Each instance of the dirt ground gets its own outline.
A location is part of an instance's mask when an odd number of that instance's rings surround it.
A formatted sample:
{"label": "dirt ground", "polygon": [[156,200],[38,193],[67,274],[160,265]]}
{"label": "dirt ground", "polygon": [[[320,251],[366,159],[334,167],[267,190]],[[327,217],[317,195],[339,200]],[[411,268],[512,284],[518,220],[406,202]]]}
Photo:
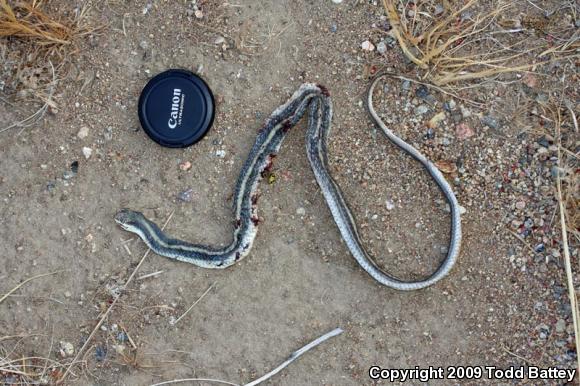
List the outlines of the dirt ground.
{"label": "dirt ground", "polygon": [[[264,119],[304,81],[321,82],[331,91],[335,112],[329,147],[331,169],[355,213],[363,238],[380,265],[394,274],[409,278],[428,275],[443,257],[448,240],[449,218],[442,195],[422,168],[390,143],[373,127],[363,104],[370,67],[387,68],[412,77],[413,69],[395,46],[382,54],[361,50],[362,41],[381,38],[384,11],[379,1],[276,1],[242,0],[235,2],[203,2],[203,18],[197,18],[190,2],[97,2],[90,12],[91,21],[108,25],[107,29],[82,40],[75,66],[58,82],[57,106],[33,127],[0,132],[0,239],[4,247],[0,275],[0,295],[36,274],[58,272],[30,282],[0,304],[0,346],[3,358],[44,357],[68,365],[145,252],[146,245],[116,225],[112,217],[122,206],[141,211],[161,224],[173,213],[166,232],[187,240],[219,245],[228,242],[232,231],[231,204],[235,179]],[[491,83],[461,96],[481,102],[481,108],[430,89],[434,100],[426,114],[417,113],[419,85],[389,79],[376,96],[379,113],[394,130],[434,160],[452,163],[448,175],[464,208],[462,253],[452,274],[432,288],[407,294],[379,286],[359,267],[344,245],[309,167],[304,150],[304,122],[292,130],[276,160],[273,183],[262,182],[259,211],[262,222],[251,254],[239,264],[222,271],[206,270],[150,254],[68,376],[66,384],[142,385],[180,378],[203,377],[246,383],[273,369],[293,351],[333,328],[342,327],[346,332],[311,351],[270,381],[272,385],[344,385],[375,384],[368,376],[368,367],[403,368],[461,365],[575,367],[572,321],[558,244],[546,241],[557,229],[551,158],[541,158],[541,118],[530,113],[539,94],[550,92],[548,75],[530,85],[511,75],[515,82]],[[217,96],[217,115],[212,129],[201,142],[185,150],[158,147],[139,127],[135,103],[148,78],[168,68],[187,68],[201,74]],[[0,125],[21,119],[29,110],[0,102]],[[424,123],[443,110],[445,121],[430,133]],[[67,367],[47,369],[44,380],[51,384]],[[211,285],[212,289],[181,321],[173,324]],[[70,13],[68,1],[53,1],[49,8]],[[19,383],[16,374],[0,373],[0,383]],[[529,234],[519,235],[529,217],[535,224]],[[530,4],[522,2],[521,12],[537,12]],[[446,112],[442,103],[452,100],[456,107]],[[190,202],[177,197],[190,188]],[[467,136],[456,127],[462,123],[471,131]],[[188,171],[179,167],[187,160],[193,165]],[[74,346],[74,354],[66,354],[67,342]],[[86,160],[82,147],[93,150]],[[502,382],[482,379],[474,384]],[[85,126],[89,135],[78,135]]]}

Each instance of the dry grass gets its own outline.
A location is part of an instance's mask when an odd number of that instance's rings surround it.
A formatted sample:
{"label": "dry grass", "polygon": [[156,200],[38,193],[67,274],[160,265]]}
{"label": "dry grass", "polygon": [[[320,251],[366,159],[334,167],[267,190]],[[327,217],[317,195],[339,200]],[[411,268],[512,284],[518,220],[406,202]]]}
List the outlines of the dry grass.
{"label": "dry grass", "polygon": [[[574,281],[574,277],[571,259],[571,243],[577,245],[580,241],[578,203],[580,202],[579,183],[580,177],[576,171],[578,170],[578,154],[567,154],[563,150],[562,117],[561,102],[552,113],[555,123],[555,131],[558,150],[558,165],[559,169],[556,175],[556,199],[558,203],[558,210],[560,223],[561,239],[569,301],[571,306],[574,330],[576,350],[580,347],[580,314],[578,308],[577,294]],[[569,115],[574,124],[575,134],[577,134],[577,124],[574,113],[571,109]],[[577,355],[577,368],[580,368],[580,357]],[[569,241],[568,234],[572,235],[572,242]]]}
{"label": "dry grass", "polygon": [[[480,0],[471,0],[456,9],[451,9],[447,2],[447,8],[440,17],[434,17],[431,2],[417,3],[409,16],[409,4],[392,0],[383,0],[383,4],[392,29],[392,33],[406,57],[426,72],[424,78],[437,85],[447,84],[493,77],[501,74],[534,70],[536,66],[558,60],[578,58],[580,46],[576,29],[572,26],[548,32],[551,25],[536,25],[529,20],[509,19],[508,15],[515,5],[513,2],[480,4]],[[534,38],[537,33],[543,34],[541,38]]]}
{"label": "dry grass", "polygon": [[[52,98],[57,84],[57,80],[62,78],[66,71],[67,66],[78,51],[78,42],[81,37],[93,33],[100,28],[90,27],[87,21],[88,7],[71,9],[69,17],[51,15],[47,10],[47,3],[38,0],[14,1],[0,0],[0,48],[2,65],[0,65],[0,77],[5,81],[4,92],[10,99],[24,101],[41,102],[44,106],[41,116],[48,107],[56,109],[56,103]],[[26,127],[16,123],[10,127]],[[34,116],[33,123],[37,121],[39,117]]]}
{"label": "dry grass", "polygon": [[75,27],[69,24],[60,22],[49,16],[40,9],[40,2],[35,1],[29,2],[18,2],[13,5],[8,4],[6,0],[0,0],[0,37],[15,37],[29,39],[33,39],[37,45],[70,45],[72,39],[75,35]]}

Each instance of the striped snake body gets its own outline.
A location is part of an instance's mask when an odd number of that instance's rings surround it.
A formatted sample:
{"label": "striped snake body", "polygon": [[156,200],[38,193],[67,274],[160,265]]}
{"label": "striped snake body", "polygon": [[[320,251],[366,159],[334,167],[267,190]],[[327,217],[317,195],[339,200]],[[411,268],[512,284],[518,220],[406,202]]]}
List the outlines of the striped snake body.
{"label": "striped snake body", "polygon": [[116,214],[115,220],[123,229],[137,234],[157,254],[206,268],[226,268],[248,255],[256,235],[258,222],[256,205],[257,201],[257,186],[264,172],[271,167],[273,158],[277,153],[289,129],[294,127],[308,109],[308,124],[306,138],[307,156],[315,176],[333,217],[348,248],[361,267],[376,280],[387,287],[403,291],[420,289],[430,286],[448,274],[455,262],[459,252],[461,237],[460,215],[458,202],[451,188],[439,170],[420,153],[389,130],[375,112],[372,99],[373,90],[383,75],[376,78],[369,87],[367,105],[371,117],[391,141],[418,161],[426,168],[444,194],[451,208],[451,238],[447,256],[435,272],[424,280],[408,282],[394,277],[381,270],[363,248],[353,216],[338,186],[329,173],[326,144],[331,126],[332,106],[328,91],[323,86],[312,84],[303,84],[288,101],[273,112],[258,135],[241,171],[235,188],[234,201],[235,228],[232,242],[221,249],[170,238],[156,225],[139,212],[123,209]]}

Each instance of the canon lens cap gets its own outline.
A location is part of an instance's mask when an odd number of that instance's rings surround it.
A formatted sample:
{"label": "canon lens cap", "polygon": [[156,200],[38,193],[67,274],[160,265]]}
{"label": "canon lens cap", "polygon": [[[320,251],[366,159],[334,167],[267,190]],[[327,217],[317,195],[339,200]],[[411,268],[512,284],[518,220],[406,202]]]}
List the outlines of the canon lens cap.
{"label": "canon lens cap", "polygon": [[171,69],[158,74],[149,81],[141,93],[138,104],[138,112],[141,125],[151,139],[163,146],[175,148],[189,146],[197,142],[207,133],[213,122],[215,110],[214,97],[209,87],[200,77],[189,71],[178,69]]}

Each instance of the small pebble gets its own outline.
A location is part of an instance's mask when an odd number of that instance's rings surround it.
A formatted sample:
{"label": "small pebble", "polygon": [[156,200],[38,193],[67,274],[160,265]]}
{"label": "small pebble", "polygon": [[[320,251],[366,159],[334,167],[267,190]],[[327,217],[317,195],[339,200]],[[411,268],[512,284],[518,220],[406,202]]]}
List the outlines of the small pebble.
{"label": "small pebble", "polygon": [[524,209],[526,205],[525,201],[517,201],[515,205],[516,209],[521,210],[523,210]]}
{"label": "small pebble", "polygon": [[64,341],[60,341],[59,346],[60,344],[60,348],[59,352],[61,356],[61,357],[65,358],[70,357],[74,354],[74,346],[72,343]]}
{"label": "small pebble", "polygon": [[565,177],[567,173],[565,169],[562,168],[557,166],[553,166],[551,169],[551,175],[553,178],[557,178],[558,176],[561,178]]}
{"label": "small pebble", "polygon": [[561,333],[565,331],[566,329],[566,323],[564,319],[559,319],[556,324],[555,328],[556,332]]}
{"label": "small pebble", "polygon": [[179,167],[182,171],[186,171],[190,170],[192,166],[191,162],[187,161],[182,161],[184,162],[180,163]]}
{"label": "small pebble", "polygon": [[425,99],[429,96],[429,92],[428,88],[424,85],[420,85],[417,89],[415,94],[418,98]]}
{"label": "small pebble", "polygon": [[381,54],[385,54],[387,50],[387,46],[385,42],[383,41],[382,41],[377,44],[377,52]]}
{"label": "small pebble", "polygon": [[296,210],[296,214],[301,216],[305,215],[306,211],[305,212],[305,208],[301,207]]}
{"label": "small pebble", "polygon": [[426,114],[429,110],[429,107],[423,104],[422,104],[418,106],[414,109],[414,110],[415,115],[422,115]]}
{"label": "small pebble", "polygon": [[82,126],[84,127],[81,127],[77,134],[77,136],[79,139],[83,139],[87,137],[89,134],[89,128],[86,126]]}
{"label": "small pebble", "polygon": [[475,134],[472,128],[466,123],[461,123],[456,126],[456,134],[458,138],[458,139],[463,140],[471,137],[475,135]]}
{"label": "small pebble", "polygon": [[82,149],[82,153],[87,160],[91,157],[92,153],[92,149],[88,147],[83,147]]}
{"label": "small pebble", "polygon": [[470,110],[464,106],[462,105],[460,105],[460,110],[463,117],[463,118],[467,118],[471,116],[472,114]]}
{"label": "small pebble", "polygon": [[193,190],[190,188],[179,193],[178,195],[178,199],[184,202],[191,202],[192,200],[193,194]]}
{"label": "small pebble", "polygon": [[226,151],[222,149],[215,151],[215,155],[219,158],[225,158],[226,154]]}
{"label": "small pebble", "polygon": [[389,211],[395,208],[395,205],[393,201],[391,200],[386,200],[386,207],[388,211],[389,209]]}
{"label": "small pebble", "polygon": [[194,14],[197,19],[202,19],[204,15],[202,11],[198,9],[198,10],[195,11]]}
{"label": "small pebble", "polygon": [[548,148],[550,145],[550,141],[545,137],[547,136],[542,136],[541,138],[537,140],[537,143],[542,146],[546,148]]}
{"label": "small pebble", "polygon": [[214,44],[219,45],[223,44],[224,42],[225,44],[225,38],[223,36],[219,36],[215,39]]}
{"label": "small pebble", "polygon": [[451,100],[444,102],[443,107],[445,110],[450,112],[456,108],[456,103],[454,100]]}
{"label": "small pebble", "polygon": [[338,27],[336,23],[332,23],[330,27],[330,31],[333,33],[336,33],[338,29]]}
{"label": "small pebble", "polygon": [[105,359],[107,354],[107,350],[106,348],[101,346],[97,346],[95,350],[95,354],[96,360],[100,362],[104,360]]}
{"label": "small pebble", "polygon": [[499,127],[499,123],[497,119],[492,117],[488,115],[485,115],[481,120],[482,124],[492,129],[498,129]]}
{"label": "small pebble", "polygon": [[361,44],[361,48],[366,51],[372,51],[376,48],[375,47],[368,39]]}
{"label": "small pebble", "polygon": [[125,332],[119,332],[116,337],[117,341],[124,343],[123,342],[128,342],[128,337]]}

